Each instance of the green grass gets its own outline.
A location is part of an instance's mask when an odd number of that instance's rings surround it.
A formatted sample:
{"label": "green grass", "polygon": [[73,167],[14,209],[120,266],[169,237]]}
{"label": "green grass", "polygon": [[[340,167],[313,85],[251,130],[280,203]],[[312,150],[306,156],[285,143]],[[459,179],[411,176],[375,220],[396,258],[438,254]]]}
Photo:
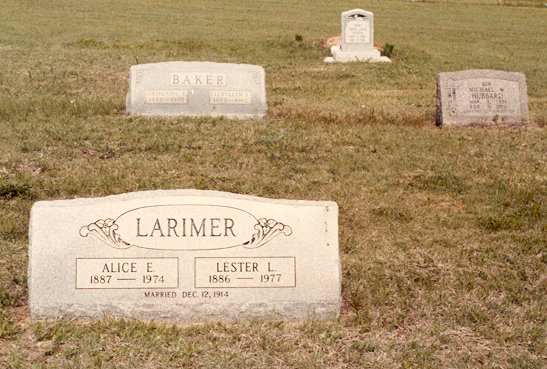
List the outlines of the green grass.
{"label": "green grass", "polygon": [[[545,29],[547,14],[538,1],[495,1],[274,1],[160,1],[25,1],[5,1],[0,7],[0,237],[0,367],[72,368],[77,367],[154,368],[158,367],[431,368],[540,368],[545,365],[546,287],[546,131],[547,103]],[[100,196],[141,190],[177,188],[209,189],[276,198],[334,200],[340,205],[340,244],[343,272],[343,311],[339,321],[292,323],[260,321],[180,327],[126,320],[31,322],[28,316],[26,278],[29,210],[37,200]],[[220,119],[124,117],[128,70],[135,63],[188,60],[260,64],[266,71],[269,117],[262,121],[232,121]],[[525,129],[435,129],[435,77],[438,72],[478,68],[525,72],[532,126]],[[348,64],[324,64],[323,39],[340,33],[339,13],[357,6],[375,12],[375,39],[395,45],[392,65]]]}

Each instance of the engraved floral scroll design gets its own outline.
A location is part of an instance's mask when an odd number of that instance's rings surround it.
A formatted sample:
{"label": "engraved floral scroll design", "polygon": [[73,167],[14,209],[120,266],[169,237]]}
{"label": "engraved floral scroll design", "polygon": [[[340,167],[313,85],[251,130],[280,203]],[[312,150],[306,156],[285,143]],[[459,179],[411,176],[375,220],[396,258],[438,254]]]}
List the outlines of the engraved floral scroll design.
{"label": "engraved floral scroll design", "polygon": [[86,237],[90,234],[94,236],[102,242],[111,247],[119,249],[126,249],[134,246],[122,240],[120,236],[117,231],[119,227],[112,218],[108,218],[103,220],[101,219],[97,221],[86,226],[81,227],[79,232],[82,237]]}
{"label": "engraved floral scroll design", "polygon": [[248,248],[256,248],[260,247],[279,235],[282,234],[289,237],[292,233],[292,228],[289,226],[272,219],[259,218],[257,224],[253,227],[258,231],[253,235],[251,240],[243,244],[243,247]]}

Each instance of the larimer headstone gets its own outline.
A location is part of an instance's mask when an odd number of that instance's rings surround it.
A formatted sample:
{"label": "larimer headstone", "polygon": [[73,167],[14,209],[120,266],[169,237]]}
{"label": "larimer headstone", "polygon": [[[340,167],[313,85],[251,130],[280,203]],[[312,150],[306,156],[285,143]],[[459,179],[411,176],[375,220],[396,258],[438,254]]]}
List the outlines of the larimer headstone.
{"label": "larimer headstone", "polygon": [[436,122],[438,126],[465,126],[472,125],[485,126],[502,124],[515,125],[526,123],[528,119],[528,102],[525,75],[521,73],[490,70],[466,70],[453,72],[439,73],[437,77]]}
{"label": "larimer headstone", "polygon": [[31,211],[29,259],[29,303],[32,319],[124,317],[180,322],[235,321],[246,319],[302,320],[307,318],[328,319],[339,317],[341,298],[340,264],[338,244],[338,208],[335,202],[317,201],[275,200],[213,191],[184,190],[131,193],[100,198],[36,202]]}
{"label": "larimer headstone", "polygon": [[126,114],[170,116],[222,116],[239,119],[261,118],[265,117],[267,109],[265,87],[265,73],[263,68],[257,65],[203,62],[185,62],[176,61],[168,62],[135,65],[130,68],[129,90],[126,100]]}
{"label": "larimer headstone", "polygon": [[380,52],[374,48],[374,28],[373,13],[360,9],[354,9],[341,13],[341,45],[336,45],[331,47],[332,57],[325,58],[324,62],[349,62],[353,61],[374,62],[390,62],[389,58],[385,56],[381,56]]}

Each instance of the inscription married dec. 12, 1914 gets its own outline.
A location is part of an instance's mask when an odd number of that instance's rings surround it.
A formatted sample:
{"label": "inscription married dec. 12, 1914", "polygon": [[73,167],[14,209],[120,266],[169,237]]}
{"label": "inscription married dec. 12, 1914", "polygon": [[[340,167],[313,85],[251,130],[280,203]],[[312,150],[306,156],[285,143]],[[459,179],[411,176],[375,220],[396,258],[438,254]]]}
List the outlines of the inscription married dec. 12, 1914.
{"label": "inscription married dec. 12, 1914", "polygon": [[29,303],[33,319],[50,319],[58,317],[97,318],[106,315],[183,322],[199,322],[216,320],[231,321],[254,318],[292,320],[311,318],[328,319],[337,317],[340,309],[340,262],[338,253],[337,206],[332,202],[274,200],[212,191],[176,190],[135,193],[98,198],[39,202],[34,205],[31,212],[29,260]]}
{"label": "inscription married dec. 12, 1914", "polygon": [[127,95],[126,110],[128,114],[148,115],[187,116],[224,116],[230,118],[244,119],[249,118],[264,118],[267,110],[265,90],[265,74],[263,68],[256,65],[206,62],[164,62],[159,63],[135,65],[131,67],[130,72],[129,91]]}
{"label": "inscription married dec. 12, 1914", "polygon": [[528,116],[528,104],[526,83],[524,74],[515,72],[509,72],[490,70],[465,70],[463,71],[440,73],[437,77],[437,106],[436,123],[441,126],[489,125],[496,124],[522,124],[527,122]]}

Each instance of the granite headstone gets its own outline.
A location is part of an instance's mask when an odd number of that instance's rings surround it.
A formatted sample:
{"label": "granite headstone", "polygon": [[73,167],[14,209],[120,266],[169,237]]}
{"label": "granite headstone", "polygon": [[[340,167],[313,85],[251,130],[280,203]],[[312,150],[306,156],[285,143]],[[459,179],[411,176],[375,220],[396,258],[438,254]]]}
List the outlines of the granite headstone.
{"label": "granite headstone", "polygon": [[107,316],[179,322],[234,321],[254,318],[282,320],[331,319],[339,316],[341,301],[340,263],[338,245],[338,208],[335,202],[317,201],[277,200],[212,191],[188,190],[158,190],[96,198],[37,202],[31,210],[29,260],[29,303],[32,319],[76,318],[91,319]]}
{"label": "granite headstone", "polygon": [[520,125],[526,123],[528,119],[528,103],[526,82],[524,73],[489,70],[465,70],[462,71],[439,73],[437,77],[436,122],[438,126],[465,126]]}
{"label": "granite headstone", "polygon": [[222,116],[230,118],[241,119],[261,118],[265,117],[267,109],[265,87],[265,73],[263,68],[257,65],[203,62],[187,62],[176,61],[168,62],[135,65],[130,68],[129,89],[126,100],[126,112],[131,115],[188,116]]}

